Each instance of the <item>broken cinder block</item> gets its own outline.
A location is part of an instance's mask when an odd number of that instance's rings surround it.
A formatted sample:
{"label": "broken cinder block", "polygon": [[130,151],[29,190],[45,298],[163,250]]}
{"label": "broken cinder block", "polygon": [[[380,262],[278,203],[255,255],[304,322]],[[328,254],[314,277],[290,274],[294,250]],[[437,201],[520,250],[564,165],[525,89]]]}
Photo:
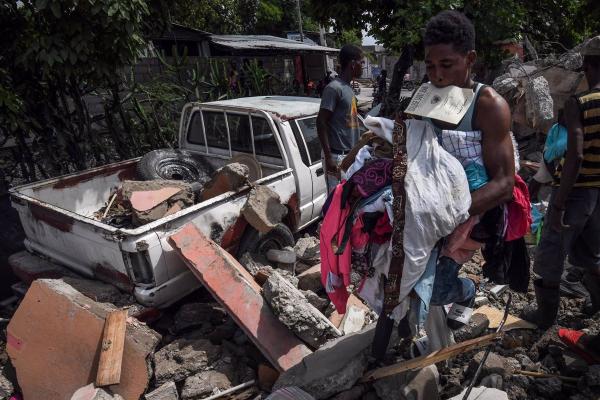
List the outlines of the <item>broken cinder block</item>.
{"label": "broken cinder block", "polygon": [[[95,302],[82,294],[66,283],[60,280],[41,279],[34,281],[7,328],[7,351],[16,370],[17,378],[25,399],[63,400],[88,383],[96,374],[97,362],[102,340],[105,320],[108,313],[116,309],[111,305]],[[143,324],[127,323],[121,379],[119,384],[110,387],[112,392],[120,395],[126,400],[139,399],[146,390],[150,377],[148,361],[161,336]]]}
{"label": "broken cinder block", "polygon": [[249,224],[262,234],[267,233],[280,223],[282,219],[287,213],[287,208],[281,204],[280,198],[278,194],[268,187],[260,185],[253,188],[248,195],[248,199],[241,212],[244,217]]}
{"label": "broken cinder block", "polygon": [[248,166],[240,163],[231,163],[217,170],[213,175],[210,181],[206,183],[200,196],[202,202],[228,192],[237,190],[248,182],[249,172]]}
{"label": "broken cinder block", "polygon": [[145,400],[179,400],[179,397],[176,384],[172,381],[165,383],[158,388],[151,392],[145,395]]}
{"label": "broken cinder block", "polygon": [[322,345],[328,340],[340,336],[341,333],[322,313],[309,303],[305,296],[296,288],[286,280],[275,270],[263,287],[263,293],[277,317],[278,315],[279,320],[310,346],[317,348]]}
{"label": "broken cinder block", "polygon": [[203,339],[193,339],[181,338],[169,344],[158,351],[154,354],[155,376],[156,384],[162,384],[171,380],[177,382],[204,369],[217,359],[221,352],[220,347],[212,344],[209,340]]}

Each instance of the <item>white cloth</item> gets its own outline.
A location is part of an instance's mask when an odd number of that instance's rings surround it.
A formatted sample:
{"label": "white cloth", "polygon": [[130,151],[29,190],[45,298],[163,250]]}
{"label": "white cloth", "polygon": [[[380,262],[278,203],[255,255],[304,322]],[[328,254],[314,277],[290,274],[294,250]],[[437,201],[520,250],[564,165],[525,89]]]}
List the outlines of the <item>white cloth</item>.
{"label": "white cloth", "polygon": [[363,167],[366,161],[372,159],[371,150],[372,152],[373,148],[367,145],[365,145],[360,149],[356,155],[355,160],[347,170],[345,175],[348,180],[352,175]]}
{"label": "white cloth", "polygon": [[393,135],[394,121],[386,118],[381,117],[377,117],[367,116],[363,122],[365,127],[377,135],[390,143],[393,143]]}

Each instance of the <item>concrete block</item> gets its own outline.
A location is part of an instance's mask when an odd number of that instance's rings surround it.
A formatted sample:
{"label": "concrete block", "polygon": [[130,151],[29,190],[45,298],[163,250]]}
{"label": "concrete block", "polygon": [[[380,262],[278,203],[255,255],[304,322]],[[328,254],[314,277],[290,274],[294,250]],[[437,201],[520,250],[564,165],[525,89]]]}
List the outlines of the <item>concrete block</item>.
{"label": "concrete block", "polygon": [[341,332],[317,309],[309,303],[305,296],[296,288],[286,280],[275,270],[263,287],[263,292],[264,296],[279,319],[285,325],[306,343],[314,348],[318,348],[328,340],[340,336]]}
{"label": "concrete block", "polygon": [[553,99],[550,93],[548,82],[542,75],[535,78],[528,80],[525,93],[527,118],[529,125],[534,128],[540,126],[544,123],[553,119],[554,115],[554,108]]}
{"label": "concrete block", "polygon": [[373,385],[380,399],[385,400],[407,399],[422,400],[435,400],[440,398],[438,387],[439,381],[439,374],[435,365],[431,365],[416,371],[409,371],[394,375],[375,381]]}
{"label": "concrete block", "polygon": [[170,381],[165,383],[158,388],[151,392],[145,395],[145,400],[179,400],[179,397],[176,385],[173,381]]}
{"label": "concrete block", "polygon": [[216,391],[222,391],[231,388],[232,386],[230,381],[225,374],[213,370],[209,371],[204,371],[196,375],[189,377],[186,379],[182,389],[182,400],[191,400],[201,398],[212,394]]}
{"label": "concrete block", "polygon": [[298,240],[295,245],[294,248],[297,258],[302,261],[309,265],[313,265],[320,262],[320,243],[317,237],[310,236],[306,236],[308,237],[303,237]]}
{"label": "concrete block", "polygon": [[8,259],[9,264],[14,274],[23,282],[29,286],[35,279],[58,279],[67,276],[76,277],[76,274],[64,267],[56,264],[50,261],[25,251],[22,251],[11,255]]}
{"label": "concrete block", "polygon": [[260,185],[253,188],[248,195],[248,199],[241,212],[248,223],[261,233],[267,233],[277,225],[287,213],[287,208],[281,204],[279,195],[268,187]]}
{"label": "concrete block", "polygon": [[298,275],[298,288],[304,290],[310,290],[316,292],[324,288],[321,282],[321,265],[317,264],[305,271]]}
{"label": "concrete block", "polygon": [[178,382],[206,368],[210,365],[219,357],[221,350],[219,346],[212,344],[209,340],[203,339],[180,338],[164,347],[155,353],[154,358],[155,372],[154,374],[157,384],[162,384],[168,381],[173,381]]}
{"label": "concrete block", "polygon": [[[111,305],[96,302],[85,296],[63,281],[42,279],[34,281],[7,328],[7,351],[16,370],[18,381],[25,399],[63,400],[70,397],[76,390],[89,383],[96,376],[106,314],[116,309]],[[120,395],[127,400],[138,400],[145,391],[150,378],[148,359],[161,338],[158,334],[146,326],[134,320],[128,321],[124,347],[121,383],[108,387],[112,392]]]}
{"label": "concrete block", "polygon": [[210,181],[206,183],[201,194],[201,201],[205,201],[212,198],[227,192],[236,190],[248,182],[249,170],[248,166],[238,163],[231,163],[221,168],[214,173]]}
{"label": "concrete block", "polygon": [[251,275],[228,253],[201,233],[193,224],[188,224],[181,230],[169,238],[169,242],[196,276],[226,310],[268,360],[279,370],[284,371],[299,363],[307,355],[312,352],[291,332],[283,325],[273,313],[261,293],[261,287],[256,283]]}

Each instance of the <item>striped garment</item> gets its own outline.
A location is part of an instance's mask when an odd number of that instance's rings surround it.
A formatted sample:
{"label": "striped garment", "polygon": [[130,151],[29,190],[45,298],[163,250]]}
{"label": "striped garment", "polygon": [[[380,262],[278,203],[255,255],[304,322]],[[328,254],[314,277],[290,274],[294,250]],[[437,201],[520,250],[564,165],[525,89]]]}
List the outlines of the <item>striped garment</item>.
{"label": "striped garment", "polygon": [[[577,187],[585,187],[600,188],[600,89],[593,89],[576,96],[583,119],[582,123],[584,136],[583,147],[583,160],[578,177],[574,186]],[[560,183],[560,178],[564,161],[563,159],[557,169],[555,176],[556,183]]]}

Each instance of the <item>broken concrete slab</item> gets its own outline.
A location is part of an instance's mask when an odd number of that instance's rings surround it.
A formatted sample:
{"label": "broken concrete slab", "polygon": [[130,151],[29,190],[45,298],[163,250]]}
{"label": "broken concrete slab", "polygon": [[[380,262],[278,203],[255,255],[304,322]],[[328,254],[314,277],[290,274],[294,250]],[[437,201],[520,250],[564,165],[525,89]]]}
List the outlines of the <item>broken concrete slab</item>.
{"label": "broken concrete slab", "polygon": [[[490,352],[488,356],[482,369],[479,377],[481,378],[491,374],[497,374],[502,376],[506,376],[507,372],[507,366],[503,357],[495,353]],[[473,376],[475,372],[479,366],[484,356],[485,351],[480,351],[472,357],[469,363],[468,368],[465,374],[467,376]]]}
{"label": "broken concrete slab", "polygon": [[86,386],[82,387],[75,391],[75,392],[70,399],[73,400],[124,400],[120,395],[113,395],[101,388],[96,388],[93,383]]}
{"label": "broken concrete slab", "polygon": [[254,187],[250,192],[246,203],[242,208],[241,213],[249,224],[262,234],[267,233],[280,223],[282,219],[287,213],[287,208],[281,204],[279,195],[267,186],[258,185]]}
{"label": "broken concrete slab", "polygon": [[342,320],[340,327],[341,331],[345,334],[348,334],[360,331],[365,324],[366,320],[366,312],[365,310],[353,305],[347,308],[347,311]]}
{"label": "broken concrete slab", "polygon": [[554,118],[554,106],[548,82],[543,76],[539,76],[528,80],[525,88],[525,92],[527,119],[530,126],[534,128],[541,127],[546,123]]}
{"label": "broken concrete slab", "polygon": [[[367,312],[370,311],[369,307],[364,304],[360,299],[353,294],[350,294],[347,303],[347,309],[352,306],[354,306]],[[336,311],[334,311],[329,318],[333,325],[339,328],[341,324],[345,314],[340,314]]]}
{"label": "broken concrete slab", "polygon": [[317,292],[323,289],[323,286],[321,282],[321,265],[317,264],[308,269],[297,276],[298,280],[298,288],[304,290],[310,290],[314,292]]}
{"label": "broken concrete slab", "polygon": [[[274,385],[274,389],[295,386],[300,387],[319,399],[323,398],[352,387],[351,381],[356,381],[360,376],[355,377],[354,373],[358,375],[365,351],[372,345],[376,324],[371,324],[359,332],[341,337],[330,341],[313,353],[305,357],[300,364],[283,373]],[[314,393],[310,390],[323,390],[322,394]],[[330,385],[328,388],[323,388],[324,383]],[[337,381],[325,377],[336,377]]]}
{"label": "broken concrete slab", "polygon": [[267,259],[260,255],[255,255],[248,253],[244,253],[239,259],[240,264],[245,267],[248,272],[254,276],[260,271],[265,269],[272,270],[272,267],[268,265]]}
{"label": "broken concrete slab", "polygon": [[302,290],[301,292],[306,298],[311,305],[312,305],[322,313],[326,310],[330,303],[330,301],[326,298],[321,297],[316,294],[315,292],[308,290]]}
{"label": "broken concrete slab", "polygon": [[435,400],[440,398],[438,387],[439,383],[439,374],[435,365],[431,365],[416,371],[408,371],[381,379],[373,383],[373,385],[379,398],[383,400],[409,399],[414,400]]}
{"label": "broken concrete slab", "polygon": [[13,254],[8,258],[8,262],[14,274],[23,282],[29,286],[35,279],[58,279],[66,276],[77,277],[78,275],[66,268],[41,257],[32,254],[27,251],[23,251]]}
{"label": "broken concrete slab", "polygon": [[248,166],[240,163],[230,163],[215,171],[210,181],[205,184],[200,196],[202,202],[230,191],[235,191],[244,185],[248,182],[249,170]]}
{"label": "broken concrete slab", "polygon": [[457,343],[478,337],[484,334],[488,328],[490,323],[489,319],[485,315],[481,314],[474,314],[469,321],[469,323],[464,325],[458,329],[454,331],[454,337]]}
{"label": "broken concrete slab", "polygon": [[261,294],[261,288],[247,271],[228,253],[201,233],[191,222],[183,227],[180,231],[169,238],[169,242],[174,249],[182,258],[195,275],[226,310],[252,341],[271,363],[280,370],[284,371],[301,362],[303,358],[312,352],[291,332],[282,324],[274,314]]}
{"label": "broken concrete slab", "polygon": [[294,246],[294,250],[298,259],[309,265],[314,265],[320,262],[320,243],[318,238],[311,236],[306,236],[299,239]]}
{"label": "broken concrete slab", "polygon": [[275,270],[263,287],[263,294],[280,321],[311,347],[317,348],[324,344],[327,340],[340,336],[341,332],[318,310],[310,304],[302,292],[293,286]]}
{"label": "broken concrete slab", "polygon": [[203,339],[180,338],[164,347],[155,353],[154,358],[155,373],[154,374],[157,384],[162,384],[171,380],[177,382],[182,380],[206,368],[217,359],[221,351],[219,346],[213,345],[209,340]]}
{"label": "broken concrete slab", "polygon": [[124,204],[128,204],[131,208],[132,214],[132,222],[134,226],[140,226],[157,220],[164,217],[169,211],[173,212],[173,208],[176,204],[180,210],[194,204],[194,194],[190,184],[181,181],[165,180],[153,180],[151,181],[123,181],[121,189],[121,197]]}
{"label": "broken concrete slab", "polygon": [[136,305],[135,298],[129,294],[123,293],[118,289],[115,286],[95,280],[69,277],[64,277],[62,280],[84,295],[97,302],[102,303],[109,303],[118,307],[122,307]]}
{"label": "broken concrete slab", "polygon": [[[26,399],[63,400],[70,397],[76,390],[89,383],[95,376],[100,351],[105,320],[108,313],[115,310],[113,306],[96,302],[83,295],[61,280],[49,280],[44,279],[34,281],[7,328],[7,351],[16,370],[18,382]],[[150,378],[148,359],[153,352],[160,339],[159,335],[148,327],[133,320],[127,323],[121,379],[119,384],[110,387],[111,391],[122,396],[127,400],[139,399],[146,389]]]}
{"label": "broken concrete slab", "polygon": [[265,400],[287,400],[291,399],[298,400],[315,400],[315,398],[301,389],[297,387],[292,386],[290,387],[280,388],[269,395]]}
{"label": "broken concrete slab", "polygon": [[204,371],[198,374],[191,376],[186,379],[182,389],[182,400],[191,400],[201,398],[208,395],[215,394],[224,390],[231,388],[232,386],[231,382],[225,374],[213,370],[209,371]]}
{"label": "broken concrete slab", "polygon": [[179,396],[176,385],[173,381],[170,381],[165,383],[153,391],[145,395],[145,400],[179,400]]}

